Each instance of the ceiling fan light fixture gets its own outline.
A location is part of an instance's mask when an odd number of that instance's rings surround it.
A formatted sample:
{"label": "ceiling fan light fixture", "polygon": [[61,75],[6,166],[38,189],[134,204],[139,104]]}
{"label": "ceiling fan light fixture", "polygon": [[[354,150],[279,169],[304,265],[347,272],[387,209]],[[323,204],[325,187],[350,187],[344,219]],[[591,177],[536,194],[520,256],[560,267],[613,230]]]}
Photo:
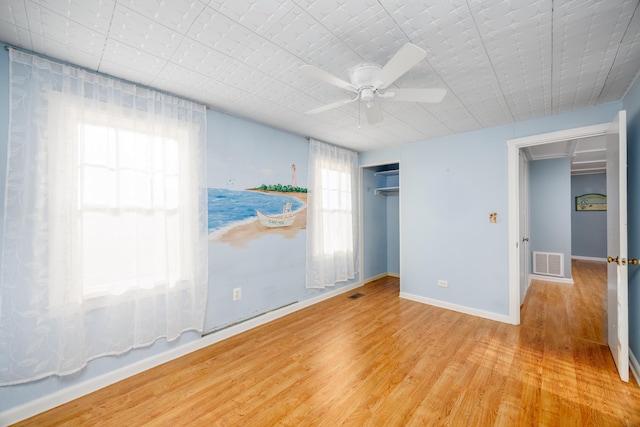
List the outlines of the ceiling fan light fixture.
{"label": "ceiling fan light fixture", "polygon": [[362,88],[360,94],[361,100],[370,103],[372,99],[373,101],[374,96],[374,92],[372,88],[366,87],[367,88]]}

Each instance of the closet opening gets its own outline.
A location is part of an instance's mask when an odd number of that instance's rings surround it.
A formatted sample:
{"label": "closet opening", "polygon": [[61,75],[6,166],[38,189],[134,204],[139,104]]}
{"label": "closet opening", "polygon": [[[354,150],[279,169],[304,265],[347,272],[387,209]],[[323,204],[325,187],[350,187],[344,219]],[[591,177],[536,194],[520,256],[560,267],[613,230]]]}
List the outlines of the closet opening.
{"label": "closet opening", "polygon": [[361,220],[362,252],[362,275],[364,284],[386,276],[400,277],[400,162],[392,162],[381,164],[361,166],[361,196],[362,216]]}

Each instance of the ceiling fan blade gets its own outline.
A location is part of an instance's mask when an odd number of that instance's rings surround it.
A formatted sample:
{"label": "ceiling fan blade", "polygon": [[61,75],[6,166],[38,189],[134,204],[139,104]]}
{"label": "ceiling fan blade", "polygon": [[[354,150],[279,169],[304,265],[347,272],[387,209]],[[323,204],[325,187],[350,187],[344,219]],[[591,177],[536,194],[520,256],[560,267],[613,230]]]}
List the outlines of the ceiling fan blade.
{"label": "ceiling fan blade", "polygon": [[372,125],[381,122],[383,118],[382,112],[377,102],[371,101],[365,104],[365,109],[368,123]]}
{"label": "ceiling fan blade", "polygon": [[329,73],[318,68],[314,67],[310,65],[304,65],[299,68],[303,72],[307,75],[326,82],[333,85],[351,92],[357,93],[358,89],[353,85]]}
{"label": "ceiling fan blade", "polygon": [[426,57],[426,52],[422,49],[415,45],[407,43],[399,50],[379,72],[377,76],[373,79],[375,89],[383,89],[387,87]]}
{"label": "ceiling fan blade", "polygon": [[322,106],[308,111],[304,114],[315,114],[339,107],[346,104],[356,101],[358,99],[358,95],[354,98],[349,98],[340,100],[333,103]]}
{"label": "ceiling fan blade", "polygon": [[447,89],[435,88],[413,88],[415,89],[406,88],[398,89],[395,88],[388,90],[384,93],[383,98],[393,101],[426,102],[424,103],[437,103],[441,102],[447,93]]}

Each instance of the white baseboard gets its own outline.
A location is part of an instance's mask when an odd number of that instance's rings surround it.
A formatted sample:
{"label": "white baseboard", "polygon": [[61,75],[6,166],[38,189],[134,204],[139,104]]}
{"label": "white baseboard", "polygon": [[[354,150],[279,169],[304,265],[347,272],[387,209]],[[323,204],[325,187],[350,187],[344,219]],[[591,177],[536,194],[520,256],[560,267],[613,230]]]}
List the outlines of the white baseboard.
{"label": "white baseboard", "polygon": [[253,318],[225,329],[214,332],[197,340],[123,367],[119,369],[66,388],[16,407],[0,412],[0,426],[5,426],[16,423],[83,396],[142,372],[206,347],[292,313],[362,286],[360,281],[284,307]]}
{"label": "white baseboard", "polygon": [[578,256],[573,255],[572,254],[571,259],[580,260],[590,261],[603,262],[607,262],[607,259],[605,258],[592,257]]}
{"label": "white baseboard", "polygon": [[549,276],[533,274],[530,276],[530,280],[538,280],[550,282],[569,284],[574,284],[574,282],[572,278],[568,278]]}
{"label": "white baseboard", "polygon": [[412,294],[401,292],[399,297],[406,299],[442,308],[487,319],[510,324],[512,323],[508,315],[505,315],[474,308],[459,305]]}
{"label": "white baseboard", "polygon": [[629,355],[630,365],[631,371],[637,383],[640,383],[640,364],[631,350],[629,350]]}
{"label": "white baseboard", "polygon": [[395,278],[400,278],[400,275],[396,273],[393,273],[389,272],[388,271],[387,276]]}

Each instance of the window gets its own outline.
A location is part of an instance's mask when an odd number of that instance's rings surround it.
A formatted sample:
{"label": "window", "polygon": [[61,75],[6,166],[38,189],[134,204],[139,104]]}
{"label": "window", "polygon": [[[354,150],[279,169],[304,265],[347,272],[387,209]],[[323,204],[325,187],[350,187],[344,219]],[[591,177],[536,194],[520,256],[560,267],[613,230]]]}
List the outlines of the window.
{"label": "window", "polygon": [[[78,244],[75,249],[82,252],[82,298],[107,294],[120,294],[133,289],[149,289],[168,280],[168,286],[173,288],[180,278],[180,234],[179,171],[178,140],[151,134],[85,123],[78,124],[78,207],[81,225]],[[131,239],[134,234],[139,238]]]}
{"label": "window", "polygon": [[353,241],[353,219],[351,185],[351,178],[349,173],[325,168],[321,169],[322,183],[322,198],[323,226],[322,254],[352,253],[354,248]]}
{"label": "window", "polygon": [[309,158],[309,199],[307,227],[307,245],[306,286],[310,288],[321,288],[334,285],[338,282],[353,279],[358,270],[357,245],[358,218],[357,199],[357,153],[341,148],[311,140]]}

